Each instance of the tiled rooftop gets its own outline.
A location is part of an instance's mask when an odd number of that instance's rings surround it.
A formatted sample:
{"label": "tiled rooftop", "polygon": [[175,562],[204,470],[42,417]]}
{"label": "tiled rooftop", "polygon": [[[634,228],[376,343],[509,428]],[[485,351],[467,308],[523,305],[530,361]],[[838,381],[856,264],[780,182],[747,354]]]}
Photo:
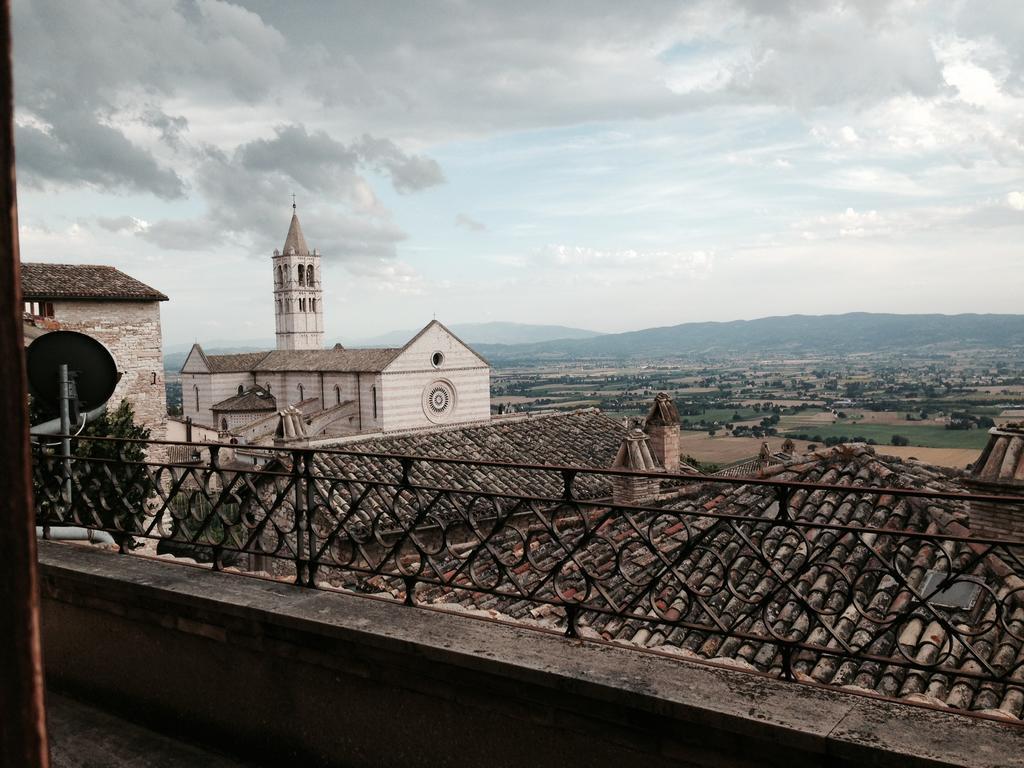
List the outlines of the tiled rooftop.
{"label": "tiled rooftop", "polygon": [[[1019,580],[1007,559],[1024,554],[929,538],[927,534],[970,535],[962,503],[855,492],[857,486],[963,491],[956,475],[944,469],[879,455],[867,446],[845,446],[816,453],[766,472],[777,479],[849,486],[851,491],[794,491],[789,504],[793,519],[813,525],[797,529],[772,522],[779,505],[773,488],[753,485],[691,487],[654,503],[663,511],[589,511],[592,535],[604,543],[580,553],[589,573],[600,575],[601,591],[587,601],[628,608],[634,618],[582,612],[585,634],[780,675],[783,662],[772,632],[838,651],[847,642],[862,653],[978,673],[986,663],[1001,673],[1014,668],[1023,688],[1001,687],[968,678],[807,650],[795,652],[793,670],[805,679],[958,709],[983,711],[1015,719],[1024,716],[1024,603],[1010,594]],[[530,623],[560,624],[562,612],[529,600],[422,585],[416,600]],[[896,626],[885,618],[913,607],[914,597],[904,584],[922,591],[929,571],[947,572],[963,570],[981,586],[969,608],[919,608]],[[550,567],[566,555],[563,545],[541,531],[529,558],[536,568]],[[509,583],[510,574],[490,559],[476,576],[483,583]],[[584,529],[583,514],[564,515],[561,538],[578,540]],[[646,568],[669,580],[652,589],[638,586]],[[813,527],[820,524],[894,530],[892,535]],[[394,582],[378,577],[361,585],[398,593]],[[660,625],[640,617],[686,622],[690,627]],[[750,521],[709,516],[709,512],[741,515]],[[671,580],[683,579],[692,592],[685,592]],[[668,578],[662,566],[665,561],[675,563]],[[721,628],[746,637],[727,637]],[[699,539],[699,547],[681,551]]]}
{"label": "tiled rooftop", "polygon": [[[625,429],[621,422],[593,408],[545,415],[492,420],[484,424],[434,429],[399,435],[371,437],[345,443],[344,449],[370,453],[403,454],[454,459],[608,468],[613,462]],[[415,484],[482,490],[517,495],[561,496],[562,479],[559,473],[516,468],[417,463],[409,475]],[[334,454],[318,454],[318,469],[322,474],[332,476],[363,476],[376,469],[379,460]],[[606,497],[611,491],[606,478],[581,475],[576,482],[577,494],[582,498]],[[394,474],[394,467],[382,474]]]}
{"label": "tiled rooftop", "polygon": [[237,412],[270,411],[276,410],[276,398],[269,392],[261,387],[251,387],[241,394],[230,397],[211,406],[212,410],[220,412]]}
{"label": "tiled rooftop", "polygon": [[98,265],[35,263],[21,262],[22,293],[25,300],[80,299],[149,301],[167,301],[168,296],[110,266]]}

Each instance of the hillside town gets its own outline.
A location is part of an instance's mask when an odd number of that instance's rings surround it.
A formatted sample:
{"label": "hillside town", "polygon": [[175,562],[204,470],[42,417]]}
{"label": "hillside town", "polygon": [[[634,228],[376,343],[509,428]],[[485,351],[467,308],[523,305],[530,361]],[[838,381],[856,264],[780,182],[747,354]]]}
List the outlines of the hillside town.
{"label": "hillside town", "polygon": [[473,3],[320,6],[213,0],[131,8],[109,0],[67,9],[48,2],[0,5],[4,98],[0,344],[6,468],[0,475],[0,662],[0,765],[13,767],[246,766],[701,766],[1024,766],[1024,318],[1019,309],[1024,183],[1018,149],[1022,31],[1013,13],[976,4],[831,3],[752,8],[749,3],[509,8]]}

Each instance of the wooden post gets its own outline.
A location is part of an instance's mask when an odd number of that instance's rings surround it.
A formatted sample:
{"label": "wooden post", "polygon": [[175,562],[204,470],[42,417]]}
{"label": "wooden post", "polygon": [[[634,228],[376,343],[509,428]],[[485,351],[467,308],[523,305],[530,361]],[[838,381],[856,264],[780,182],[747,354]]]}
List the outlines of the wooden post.
{"label": "wooden post", "polygon": [[4,362],[4,371],[0,378],[0,422],[5,426],[0,436],[0,617],[0,729],[0,766],[49,767],[43,694],[43,675],[40,639],[38,578],[36,568],[36,546],[31,479],[31,459],[28,436],[29,422],[22,317],[13,132],[13,95],[10,18],[10,0],[0,0],[0,69],[0,103],[3,113],[0,123],[0,153],[4,172],[0,184],[0,357]]}

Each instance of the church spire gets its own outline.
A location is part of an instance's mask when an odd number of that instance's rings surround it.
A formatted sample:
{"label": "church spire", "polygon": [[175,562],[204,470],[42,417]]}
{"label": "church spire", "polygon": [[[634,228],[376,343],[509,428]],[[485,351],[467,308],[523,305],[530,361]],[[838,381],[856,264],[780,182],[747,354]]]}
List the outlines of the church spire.
{"label": "church spire", "polygon": [[321,258],[319,252],[309,249],[301,229],[293,198],[293,213],[282,253],[274,250],[273,264],[277,349],[320,349],[323,345],[323,301],[320,266]]}
{"label": "church spire", "polygon": [[297,215],[295,202],[293,197],[293,213],[283,249],[282,254],[288,254],[290,249],[294,249],[296,254],[305,256],[309,254],[309,249],[306,243]]}

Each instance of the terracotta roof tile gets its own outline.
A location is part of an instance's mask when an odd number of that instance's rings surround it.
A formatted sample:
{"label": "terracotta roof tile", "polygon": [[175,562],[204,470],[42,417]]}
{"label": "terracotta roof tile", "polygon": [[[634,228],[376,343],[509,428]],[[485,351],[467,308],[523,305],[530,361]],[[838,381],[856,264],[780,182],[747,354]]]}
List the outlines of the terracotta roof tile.
{"label": "terracotta roof tile", "polygon": [[276,410],[276,398],[269,392],[261,387],[252,387],[240,394],[230,397],[211,406],[211,410],[221,412],[237,412],[270,411]]}
{"label": "terracotta roof tile", "polygon": [[[966,535],[960,502],[913,499],[858,491],[858,486],[924,488],[940,491],[963,491],[955,472],[874,454],[870,448],[846,446],[814,454],[775,473],[776,478],[847,486],[848,490],[796,490],[789,501],[792,518],[809,522],[893,530],[893,534],[862,534],[830,528],[794,528],[772,524],[778,505],[773,488],[757,486],[720,486],[656,503],[661,512],[591,513],[588,524],[579,516],[576,535],[567,516],[560,534],[570,540],[587,526],[595,538],[610,543],[578,555],[592,572],[609,576],[588,600],[629,606],[643,614],[688,622],[676,627],[626,617],[582,612],[583,633],[780,675],[782,654],[771,633],[790,634],[837,651],[837,656],[807,650],[794,652],[794,670],[799,678],[961,709],[994,711],[1017,718],[1024,714],[1024,695],[1020,690],[935,671],[842,657],[843,644],[853,644],[862,653],[942,665],[967,672],[982,670],[981,662],[998,670],[1017,669],[1016,676],[1024,682],[1024,605],[1000,621],[989,591],[1003,598],[1014,588],[1014,569],[991,552],[980,559],[967,543],[931,540],[902,533]],[[533,623],[561,623],[561,611],[538,612],[534,601],[476,593],[470,590],[422,586],[416,600]],[[907,587],[920,589],[928,570],[947,571],[950,566],[985,585],[978,611],[922,607]],[[529,585],[539,569],[564,559],[564,547],[540,525],[533,527],[529,565],[516,573],[521,584]],[[645,568],[657,574],[662,555],[673,562],[673,574],[650,599],[636,601]],[[480,583],[500,583],[506,578],[493,560],[487,560],[475,575]],[[696,627],[717,625],[764,640],[730,636]],[[748,516],[743,522],[706,516],[705,509]],[[444,482],[465,488],[489,478],[449,478]],[[901,610],[911,613],[906,620],[891,622],[886,618]],[[686,581],[690,592],[669,588],[678,578]],[[397,594],[401,587],[384,579],[378,585]],[[455,559],[441,571],[454,573],[461,562]],[[965,634],[953,639],[949,627],[963,627]],[[792,591],[783,587],[777,573],[791,580]],[[569,583],[558,599],[571,599]],[[398,447],[393,443],[375,443],[371,448]],[[523,485],[516,492],[530,493],[534,485]],[[622,568],[632,568],[630,579],[623,578]]]}
{"label": "terracotta roof tile", "polygon": [[24,299],[33,301],[56,299],[87,299],[141,301],[167,301],[168,296],[110,266],[99,265],[33,263],[21,262],[22,291]]}
{"label": "terracotta roof tile", "polygon": [[347,349],[336,347],[329,349],[307,350],[277,350],[205,356],[212,372],[250,372],[317,371],[344,372],[377,372],[387,366],[401,350],[397,349]]}

